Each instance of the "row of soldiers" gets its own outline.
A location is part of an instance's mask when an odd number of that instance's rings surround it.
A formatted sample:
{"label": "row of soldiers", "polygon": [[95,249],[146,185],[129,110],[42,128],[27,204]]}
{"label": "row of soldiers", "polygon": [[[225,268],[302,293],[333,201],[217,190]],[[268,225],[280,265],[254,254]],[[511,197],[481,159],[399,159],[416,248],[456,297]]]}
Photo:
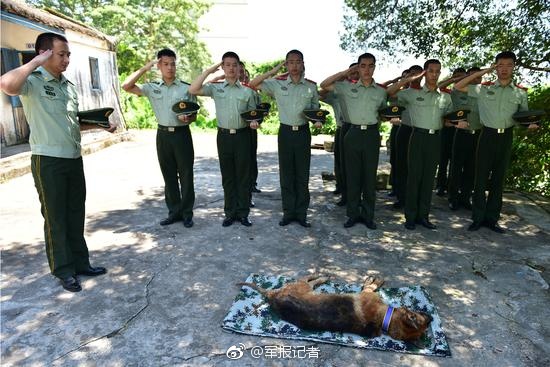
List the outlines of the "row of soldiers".
{"label": "row of soldiers", "polygon": [[[220,63],[208,68],[189,85],[176,79],[176,54],[166,48],[159,52],[156,58],[129,76],[122,86],[126,91],[149,98],[158,122],[157,153],[165,185],[165,197],[170,215],[160,223],[166,225],[182,220],[185,227],[192,227],[194,198],[193,173],[194,150],[189,125],[196,116],[176,114],[171,108],[176,101],[195,101],[197,95],[211,96],[215,101],[218,126],[217,144],[224,192],[225,227],[238,220],[245,226],[253,225],[248,218],[253,181],[250,177],[253,141],[252,132],[259,127],[260,120],[246,121],[241,113],[257,108],[258,89],[274,98],[278,106],[280,123],[278,147],[283,216],[279,224],[285,226],[294,221],[305,227],[311,226],[306,217],[309,205],[310,131],[303,110],[319,108],[319,94],[316,84],[304,78],[304,58],[299,50],[288,51],[284,62],[245,85],[238,80],[244,70],[237,54],[227,51]],[[416,66],[386,89],[373,81],[376,58],[369,53],[359,56],[357,65],[323,80],[321,93],[329,102],[329,93],[337,103],[335,108],[339,129],[339,152],[343,157],[339,183],[347,201],[347,228],[360,221],[375,230],[374,213],[375,181],[379,150],[379,108],[386,106],[388,97],[393,97],[409,111],[391,122],[400,126],[395,134],[396,170],[394,181],[400,200],[405,206],[406,227],[413,230],[417,222],[428,228],[435,228],[428,218],[433,184],[441,142],[442,116],[453,108],[451,95],[437,87],[442,65],[436,60],[428,60],[421,69]],[[81,150],[81,130],[95,127],[79,122],[79,105],[76,86],[63,75],[69,65],[71,53],[67,39],[60,34],[47,32],[39,35],[35,43],[36,56],[26,64],[9,71],[0,77],[0,89],[9,96],[20,96],[30,129],[31,168],[43,215],[46,252],[51,272],[66,290],[76,292],[82,290],[78,276],[98,276],[108,272],[105,267],[91,265],[84,233],[86,187]],[[458,104],[473,98],[472,111],[477,106],[479,121],[471,118],[458,124],[454,143],[459,135],[470,144],[455,144],[457,149],[464,149],[464,171],[471,160],[474,145],[473,222],[468,229],[476,230],[485,225],[498,232],[504,231],[498,224],[502,200],[502,187],[505,169],[509,162],[514,122],[511,117],[515,111],[527,109],[526,92],[512,83],[515,56],[512,52],[497,54],[495,66],[470,73],[462,79],[454,81]],[[141,84],[135,84],[154,64],[161,71],[162,81]],[[490,85],[478,85],[476,80],[495,69],[498,81]],[[206,82],[206,78],[217,71],[220,66],[224,73],[223,81]],[[466,184],[459,184],[463,205],[471,190]],[[400,164],[407,167],[406,178],[398,168]],[[104,127],[112,133],[117,127],[112,123]],[[277,75],[284,64],[287,74]]]}
{"label": "row of soldiers", "polygon": [[[375,219],[376,178],[379,156],[381,110],[389,104],[404,107],[402,116],[391,118],[390,144],[392,169],[391,182],[397,200],[393,206],[397,209],[404,208],[406,229],[413,230],[418,224],[430,229],[437,228],[429,219],[434,178],[439,164],[438,194],[444,194],[447,184],[446,165],[451,160],[448,186],[449,206],[453,211],[461,207],[473,209],[471,230],[477,230],[484,225],[496,232],[505,232],[498,222],[502,205],[502,190],[505,171],[510,159],[513,121],[512,116],[515,112],[528,109],[526,91],[512,82],[516,57],[511,51],[497,54],[494,66],[486,69],[455,70],[452,77],[440,82],[441,64],[436,58],[426,61],[423,66],[414,65],[397,78],[382,84],[375,83],[373,76],[376,66],[376,57],[369,53],[362,54],[350,67],[329,77],[321,83],[319,91],[315,83],[305,78],[303,54],[297,50],[288,51],[284,62],[247,83],[248,75],[236,52],[226,52],[221,62],[205,70],[189,85],[175,79],[175,54],[170,50],[160,50],[157,58],[130,76],[122,86],[127,92],[148,96],[158,120],[157,151],[166,186],[166,201],[170,215],[160,223],[166,225],[182,220],[187,228],[192,226],[192,212],[194,200],[193,179],[193,151],[189,115],[177,116],[169,107],[179,100],[196,101],[196,96],[209,96],[215,101],[218,130],[217,142],[224,195],[225,227],[237,220],[246,226],[252,225],[249,216],[252,191],[256,190],[257,166],[256,157],[257,133],[261,120],[242,119],[243,112],[257,109],[260,91],[276,100],[279,114],[278,152],[283,215],[279,223],[283,227],[295,221],[305,227],[311,227],[306,215],[310,200],[309,187],[311,134],[304,110],[319,109],[319,99],[333,106],[337,128],[335,136],[335,156],[336,192],[342,195],[338,205],[346,205],[347,219],[343,226],[349,228],[362,221],[370,229],[377,229]],[[135,82],[156,63],[163,80],[138,86]],[[445,120],[444,116],[457,110],[471,111],[453,122]],[[496,70],[496,83],[481,83],[482,76]],[[225,74],[207,81],[221,68]],[[283,65],[288,71],[280,75]]]}

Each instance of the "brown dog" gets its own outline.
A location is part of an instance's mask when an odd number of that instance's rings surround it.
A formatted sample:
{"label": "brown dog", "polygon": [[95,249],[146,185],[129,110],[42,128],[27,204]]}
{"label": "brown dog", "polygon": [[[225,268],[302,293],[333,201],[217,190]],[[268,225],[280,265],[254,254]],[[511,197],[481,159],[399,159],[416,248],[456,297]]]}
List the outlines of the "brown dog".
{"label": "brown dog", "polygon": [[425,332],[432,319],[430,315],[419,312],[414,312],[404,308],[393,308],[383,303],[379,295],[373,292],[383,284],[383,280],[367,277],[361,292],[354,294],[332,294],[314,293],[312,288],[326,282],[329,278],[313,275],[301,279],[294,283],[286,284],[282,288],[273,290],[266,290],[252,283],[237,283],[237,285],[247,286],[260,292],[266,299],[272,310],[283,319],[305,330],[348,332],[367,337],[381,336],[382,330],[394,339],[413,342],[419,339]]}

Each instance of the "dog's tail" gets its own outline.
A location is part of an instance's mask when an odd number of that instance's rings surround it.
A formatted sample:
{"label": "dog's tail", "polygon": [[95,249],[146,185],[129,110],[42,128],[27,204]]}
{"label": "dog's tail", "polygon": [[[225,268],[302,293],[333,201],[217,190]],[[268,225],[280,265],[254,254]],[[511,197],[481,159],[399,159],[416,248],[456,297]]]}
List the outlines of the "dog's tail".
{"label": "dog's tail", "polygon": [[245,282],[239,282],[241,283],[236,283],[237,286],[246,286],[251,288],[257,291],[265,297],[267,298],[268,296],[268,291],[265,289],[264,289],[253,283]]}

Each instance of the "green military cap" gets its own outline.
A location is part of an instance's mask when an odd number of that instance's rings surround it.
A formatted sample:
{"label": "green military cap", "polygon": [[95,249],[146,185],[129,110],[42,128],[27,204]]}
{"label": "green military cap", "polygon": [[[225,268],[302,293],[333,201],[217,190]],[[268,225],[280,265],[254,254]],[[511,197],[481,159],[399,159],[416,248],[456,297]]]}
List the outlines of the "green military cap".
{"label": "green military cap", "polygon": [[106,128],[110,128],[109,121],[109,117],[115,109],[108,107],[110,108],[102,108],[83,111],[78,111],[77,115],[79,123],[96,124],[101,127]]}
{"label": "green military cap", "polygon": [[326,117],[329,113],[329,111],[321,109],[307,109],[303,111],[305,118],[314,123],[317,122],[325,123]]}
{"label": "green military cap", "polygon": [[271,106],[270,103],[264,102],[257,105],[257,107],[258,110],[264,110],[268,112],[269,112]]}
{"label": "green military cap", "polygon": [[178,115],[190,115],[196,113],[200,108],[200,107],[197,103],[190,101],[183,100],[176,103],[172,106],[172,111],[176,113]]}
{"label": "green military cap", "polygon": [[240,114],[243,119],[248,122],[257,121],[260,123],[262,122],[264,117],[268,114],[268,111],[267,111],[263,109],[254,109],[242,113]]}
{"label": "green military cap", "polygon": [[514,113],[512,117],[513,119],[521,124],[529,125],[530,124],[537,124],[544,118],[545,114],[546,114],[544,110],[528,110],[526,111],[521,111]]}
{"label": "green military cap", "polygon": [[453,123],[467,119],[467,116],[470,111],[469,109],[459,109],[445,115],[444,114],[444,119],[449,121]]}
{"label": "green military cap", "polygon": [[396,106],[390,106],[383,108],[378,111],[381,116],[389,119],[401,116],[403,112],[406,108],[405,107],[394,105]]}

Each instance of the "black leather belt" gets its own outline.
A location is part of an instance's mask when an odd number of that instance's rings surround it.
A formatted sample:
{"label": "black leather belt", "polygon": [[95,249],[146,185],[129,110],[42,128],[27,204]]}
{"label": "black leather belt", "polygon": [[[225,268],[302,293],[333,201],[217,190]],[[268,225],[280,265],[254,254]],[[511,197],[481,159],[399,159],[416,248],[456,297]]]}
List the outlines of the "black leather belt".
{"label": "black leather belt", "polygon": [[374,129],[378,130],[378,124],[365,125],[361,125],[351,124],[350,127],[351,128],[363,130],[369,130]]}
{"label": "black leather belt", "polygon": [[502,128],[496,129],[485,126],[483,127],[484,131],[485,131],[496,134],[502,134],[509,130],[510,130],[514,127],[504,128]]}
{"label": "black leather belt", "polygon": [[292,131],[299,131],[304,130],[309,128],[309,127],[307,123],[302,125],[289,125],[281,123],[280,126],[283,130],[284,129]]}
{"label": "black leather belt", "polygon": [[174,132],[179,129],[185,128],[189,128],[189,126],[188,125],[182,126],[170,126],[158,125],[158,130],[170,132]]}
{"label": "black leather belt", "polygon": [[457,129],[459,132],[470,135],[475,135],[475,134],[480,132],[482,130],[480,129],[475,130],[463,129]]}
{"label": "black leather belt", "polygon": [[229,134],[233,135],[234,134],[238,134],[247,131],[249,131],[249,128],[245,127],[246,128],[233,129],[229,129],[218,127],[218,132],[225,134]]}
{"label": "black leather belt", "polygon": [[441,130],[431,129],[427,129],[415,127],[413,127],[413,131],[416,132],[418,132],[426,134],[434,135],[439,134],[439,131]]}

